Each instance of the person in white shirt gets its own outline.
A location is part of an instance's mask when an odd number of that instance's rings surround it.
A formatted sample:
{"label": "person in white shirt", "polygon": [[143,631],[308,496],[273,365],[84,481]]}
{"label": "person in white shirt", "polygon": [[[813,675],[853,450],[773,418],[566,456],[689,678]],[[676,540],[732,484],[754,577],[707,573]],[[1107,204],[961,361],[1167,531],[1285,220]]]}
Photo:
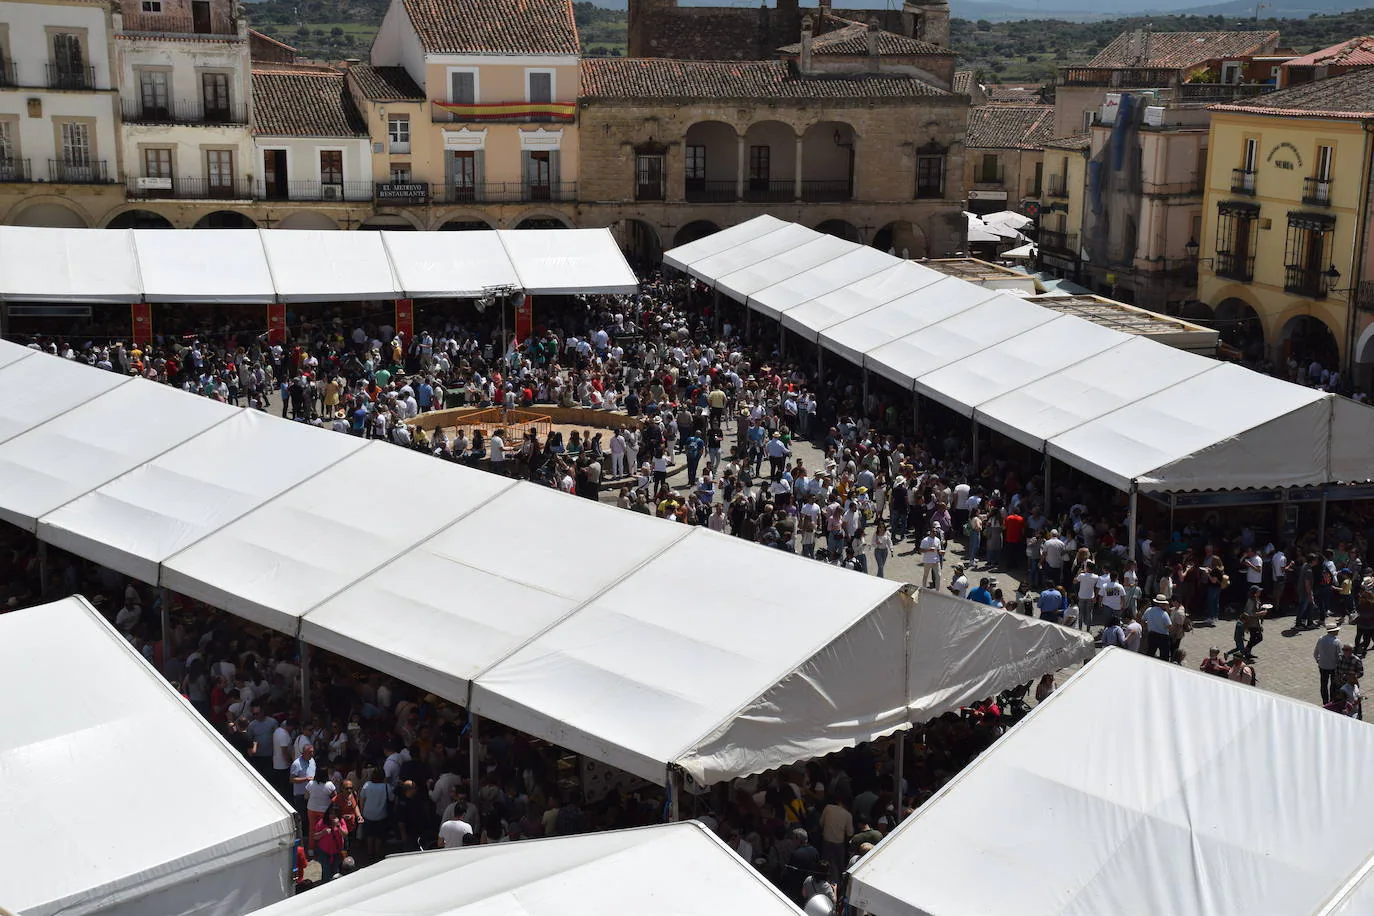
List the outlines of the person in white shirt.
{"label": "person in white shirt", "polygon": [[283,720],[279,726],[273,731],[271,741],[273,766],[274,774],[280,787],[284,792],[289,786],[289,772],[294,756],[294,742],[290,727],[294,723],[289,718]]}
{"label": "person in white shirt", "polygon": [[939,582],[939,571],[941,559],[943,553],[942,544],[937,528],[932,526],[927,536],[923,538],[919,545],[923,575],[922,583],[924,587],[938,588]]}
{"label": "person in white shirt", "polygon": [[1263,577],[1263,561],[1254,547],[1247,549],[1241,563],[1246,575],[1247,585],[1261,585]]}
{"label": "person in white shirt", "polygon": [[465,837],[473,834],[473,827],[461,817],[456,810],[440,827],[438,833],[438,844],[440,848],[454,848],[462,846]]}
{"label": "person in white shirt", "polygon": [[966,598],[969,590],[969,581],[965,574],[965,568],[961,565],[955,565],[953,570],[954,574],[954,578],[949,588],[950,592],[960,598]]}
{"label": "person in white shirt", "polygon": [[1060,533],[1056,528],[1050,531],[1050,537],[1042,544],[1041,554],[1046,570],[1046,576],[1049,581],[1059,584],[1063,583],[1065,543],[1060,537]]}

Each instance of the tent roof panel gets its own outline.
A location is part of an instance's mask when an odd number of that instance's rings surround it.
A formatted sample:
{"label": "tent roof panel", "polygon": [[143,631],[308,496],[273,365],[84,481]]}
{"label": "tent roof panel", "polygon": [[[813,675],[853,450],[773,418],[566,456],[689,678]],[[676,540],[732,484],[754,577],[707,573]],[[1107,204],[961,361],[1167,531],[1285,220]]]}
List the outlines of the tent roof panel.
{"label": "tent roof panel", "polygon": [[759,291],[750,297],[750,306],[761,313],[775,317],[826,293],[845,288],[865,278],[891,269],[900,263],[893,257],[872,247],[860,245],[848,252]]}
{"label": "tent roof panel", "polygon": [[157,583],[159,564],[191,544],[362,447],[363,441],[352,436],[329,435],[315,428],[244,409],[238,415],[40,519],[39,538],[146,582]]}
{"label": "tent roof panel", "polygon": [[941,280],[946,279],[946,275],[909,261],[897,261],[892,266],[843,287],[823,294],[783,313],[781,321],[784,327],[814,342],[821,331]]}
{"label": "tent roof panel", "polygon": [[[193,880],[201,871],[222,868],[225,860],[251,851],[274,852],[281,864],[284,893],[287,848],[293,833],[293,811],[199,715],[82,598],[69,599],[0,616],[0,690],[25,702],[9,705],[0,728],[0,772],[5,773],[6,815],[0,822],[0,855],[5,863],[4,906],[34,916],[102,911],[120,897],[132,908],[153,880]],[[120,825],[120,841],[96,844],[72,843],[72,825],[91,821],[91,797],[83,792],[53,791],[53,787],[89,784],[93,774],[120,790],[101,793],[100,817]],[[200,806],[189,818],[184,788],[167,783],[168,760],[214,789],[214,804]]]}
{"label": "tent roof panel", "polygon": [[717,916],[722,912],[777,916],[801,916],[801,911],[698,821],[687,821],[640,828],[391,856],[369,868],[258,912],[257,916],[375,916],[380,913],[404,913],[410,916],[598,916],[609,913],[643,916]]}
{"label": "tent roof panel", "polygon": [[[738,301],[743,302],[755,293],[812,270],[818,265],[823,267],[839,257],[857,251],[863,246],[831,235],[819,235],[811,240],[720,278],[717,285],[720,290]],[[776,314],[765,308],[755,306],[755,310],[775,318]]]}
{"label": "tent roof panel", "polygon": [[[916,390],[967,416],[971,415],[975,407],[1004,393],[1020,389],[1036,380],[1052,375],[1061,369],[1131,340],[1131,336],[1074,317],[1060,315],[1052,320],[1015,334],[999,343],[989,345],[985,335],[981,340],[976,326],[965,328],[972,335],[963,337],[975,348],[955,361],[916,379]],[[936,326],[932,330],[952,329],[955,324],[982,310],[981,307]],[[958,348],[951,342],[948,346],[953,353]]]}
{"label": "tent roof panel", "polygon": [[1217,366],[1216,361],[1141,338],[1134,337],[1109,351],[1072,362],[1046,377],[1009,391],[977,407],[978,422],[1037,450],[1046,440]]}
{"label": "tent roof panel", "polygon": [[863,364],[872,371],[904,386],[912,386],[919,377],[977,353],[986,348],[1059,318],[1058,314],[1004,294],[994,294],[992,298],[866,353]]}
{"label": "tent roof panel", "polygon": [[479,297],[485,289],[503,287],[518,288],[521,283],[496,231],[432,232],[383,231],[379,233],[390,256],[399,287],[408,298],[462,297]]}
{"label": "tent roof panel", "polygon": [[[235,408],[207,398],[189,398],[175,388],[136,378],[72,409],[35,428],[0,445],[0,518],[33,532],[40,517],[238,413]],[[137,435],[130,435],[130,418],[138,418]]]}
{"label": "tent roof panel", "polygon": [[802,226],[789,223],[746,244],[728,247],[691,265],[688,271],[690,275],[713,287],[717,286],[721,278],[819,238],[821,234]]}
{"label": "tent roof panel", "polygon": [[[428,538],[469,509],[502,491],[506,483],[496,476],[477,472],[450,473],[458,469],[424,454],[374,441],[171,557],[164,565],[162,585],[256,622],[295,635],[297,619],[309,609]],[[378,481],[386,481],[387,512],[359,513],[358,497],[375,488]]]}
{"label": "tent roof panel", "polygon": [[142,295],[142,283],[133,254],[133,242],[130,230],[15,227],[0,227],[0,298],[17,301],[90,302],[138,302]]}
{"label": "tent roof panel", "polygon": [[45,422],[131,381],[129,377],[97,370],[79,363],[40,353],[30,358],[14,361],[0,369],[0,388],[5,394],[0,400],[0,444]]}
{"label": "tent roof panel", "polygon": [[608,228],[597,229],[501,230],[499,235],[524,290],[532,295],[578,294],[583,293],[632,294],[638,291],[638,282]]}
{"label": "tent roof panel", "polygon": [[[796,564],[791,556],[695,528],[689,536],[476,679],[472,699],[476,711],[585,754],[592,750],[609,764],[662,784],[665,764],[678,758],[744,706],[887,599],[896,590],[894,583],[858,576],[820,564]],[[664,585],[688,581],[710,574],[714,594],[731,596],[731,601],[702,601],[700,595]],[[786,595],[808,594],[801,608]],[[778,591],[777,581],[792,583],[786,594]]]}
{"label": "tent roof panel", "polygon": [[[1320,787],[1294,795],[1294,786],[1311,786],[1311,750],[1321,748],[1321,768],[1333,785],[1358,782],[1361,764],[1374,752],[1374,731],[1356,720],[1328,713],[1319,707],[1114,648],[1104,651],[904,822],[851,871],[854,905],[891,916],[925,914],[1166,912],[1190,916],[1224,912],[1317,913],[1374,859],[1374,802],[1359,799],[1345,805],[1323,804]],[[1128,728],[1102,696],[1150,696]],[[1293,804],[1256,807],[1250,798],[1291,797]],[[1084,735],[1099,736],[1085,755]],[[1035,851],[1056,849],[1049,861]],[[986,881],[989,872],[1006,880]]]}
{"label": "tent roof panel", "polygon": [[1374,440],[1374,407],[1356,402],[1344,397],[1334,398],[1333,405],[1332,435],[1330,461],[1331,465],[1331,481],[1348,483],[1374,480],[1374,449],[1370,448]]}
{"label": "tent roof panel", "polygon": [[866,353],[998,296],[998,292],[967,283],[951,277],[943,277],[937,281],[822,331],[819,338],[822,344],[858,365],[863,365]]}
{"label": "tent roof panel", "polygon": [[[1131,481],[1194,454],[1321,400],[1324,393],[1283,382],[1230,364],[1218,363],[1209,371],[1190,378],[1179,390],[1163,389],[1055,437],[1048,442],[1050,455],[1122,489],[1129,489]],[[1244,392],[1245,410],[1219,410],[1216,406],[1234,402],[1240,392]],[[1225,480],[1200,485],[1196,488],[1249,486]],[[1282,461],[1285,456],[1255,455],[1251,460]],[[1236,480],[1242,469],[1232,468]]]}
{"label": "tent roof panel", "polygon": [[0,339],[0,369],[22,359],[38,354],[38,350]]}
{"label": "tent roof panel", "polygon": [[399,298],[398,288],[383,241],[379,232],[342,232],[322,230],[262,230],[261,239],[278,298],[283,302],[368,300]]}
{"label": "tent roof panel", "polygon": [[687,244],[678,246],[665,252],[663,258],[664,263],[671,268],[685,272],[697,262],[731,248],[745,244],[784,227],[789,224],[770,215],[765,214],[708,235]]}
{"label": "tent roof panel", "polygon": [[135,251],[146,300],[152,302],[205,302],[270,303],[275,301],[276,291],[260,233],[256,230],[204,231],[130,230],[133,234]]}

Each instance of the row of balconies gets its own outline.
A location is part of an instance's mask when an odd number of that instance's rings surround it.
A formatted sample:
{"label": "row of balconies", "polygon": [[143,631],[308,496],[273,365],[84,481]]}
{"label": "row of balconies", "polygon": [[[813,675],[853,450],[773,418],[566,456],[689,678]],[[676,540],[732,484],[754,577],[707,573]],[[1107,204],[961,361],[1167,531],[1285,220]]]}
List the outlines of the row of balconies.
{"label": "row of balconies", "polygon": [[21,69],[16,60],[0,61],[0,88],[43,88],[59,90],[79,90],[92,91],[102,87],[97,86],[94,67],[47,64],[41,69],[28,65]]}
{"label": "row of balconies", "polygon": [[[851,183],[847,180],[820,180],[804,179],[799,183],[792,179],[746,179],[742,186],[734,179],[689,179],[685,183],[684,195],[687,202],[700,203],[763,202],[831,202],[851,200],[853,196]],[[636,200],[662,201],[666,199],[666,189],[660,185],[637,185]]]}
{"label": "row of balconies", "polygon": [[[1304,179],[1302,198],[1302,204],[1313,206],[1330,207],[1332,203],[1332,182],[1330,178],[1310,177]],[[1252,169],[1237,168],[1232,171],[1231,193],[1240,195],[1253,196],[1257,195],[1257,172]]]}
{"label": "row of balconies", "polygon": [[203,100],[171,100],[159,103],[149,103],[141,99],[124,98],[122,102],[123,119],[126,123],[145,124],[214,125],[246,125],[249,119],[246,106],[242,104],[208,104]]}
{"label": "row of balconies", "polygon": [[[1327,271],[1299,265],[1285,265],[1284,288],[1287,293],[1317,300],[1326,299],[1331,281]],[[1214,262],[1214,271],[1217,276],[1241,282],[1253,282],[1256,258],[1252,255],[1241,255],[1228,252],[1218,252]]]}

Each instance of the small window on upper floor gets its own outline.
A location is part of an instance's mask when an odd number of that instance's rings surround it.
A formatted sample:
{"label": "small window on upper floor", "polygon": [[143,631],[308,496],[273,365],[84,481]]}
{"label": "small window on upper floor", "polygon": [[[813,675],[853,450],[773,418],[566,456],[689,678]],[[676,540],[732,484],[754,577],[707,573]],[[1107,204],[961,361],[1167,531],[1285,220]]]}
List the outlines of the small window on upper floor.
{"label": "small window on upper floor", "polygon": [[141,0],[141,11],[144,13],[159,13],[163,12],[162,0]]}

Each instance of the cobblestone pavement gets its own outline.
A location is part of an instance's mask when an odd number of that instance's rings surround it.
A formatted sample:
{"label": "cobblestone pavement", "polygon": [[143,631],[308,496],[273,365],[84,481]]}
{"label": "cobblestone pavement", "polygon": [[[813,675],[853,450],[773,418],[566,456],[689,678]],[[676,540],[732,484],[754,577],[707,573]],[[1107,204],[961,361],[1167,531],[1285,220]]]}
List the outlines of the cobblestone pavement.
{"label": "cobblestone pavement", "polygon": [[[1310,629],[1296,634],[1290,631],[1292,611],[1266,625],[1264,641],[1254,651],[1259,660],[1254,665],[1260,688],[1312,703],[1319,702],[1318,676],[1312,655],[1314,643],[1323,631]],[[1210,646],[1215,645],[1227,652],[1234,644],[1232,621],[1221,620],[1216,627],[1197,627],[1186,635],[1182,645],[1187,654],[1186,665],[1195,669],[1206,657]],[[886,567],[886,577],[914,584],[920,583],[921,571],[915,542],[909,538],[895,547]],[[988,576],[1009,596],[1015,591],[1019,578],[1002,570],[976,564],[967,573],[976,585],[977,578]],[[952,582],[952,565],[963,561],[964,542],[958,538],[950,544],[941,578],[941,588]],[[794,457],[800,457],[810,470],[823,465],[821,451],[808,443],[794,443]],[[682,459],[679,455],[675,473],[669,484],[686,490],[686,476]],[[1340,630],[1343,641],[1354,641],[1354,626],[1346,625]],[[603,500],[614,503],[617,494],[613,488],[602,493]],[[869,556],[871,574],[876,572]]]}

